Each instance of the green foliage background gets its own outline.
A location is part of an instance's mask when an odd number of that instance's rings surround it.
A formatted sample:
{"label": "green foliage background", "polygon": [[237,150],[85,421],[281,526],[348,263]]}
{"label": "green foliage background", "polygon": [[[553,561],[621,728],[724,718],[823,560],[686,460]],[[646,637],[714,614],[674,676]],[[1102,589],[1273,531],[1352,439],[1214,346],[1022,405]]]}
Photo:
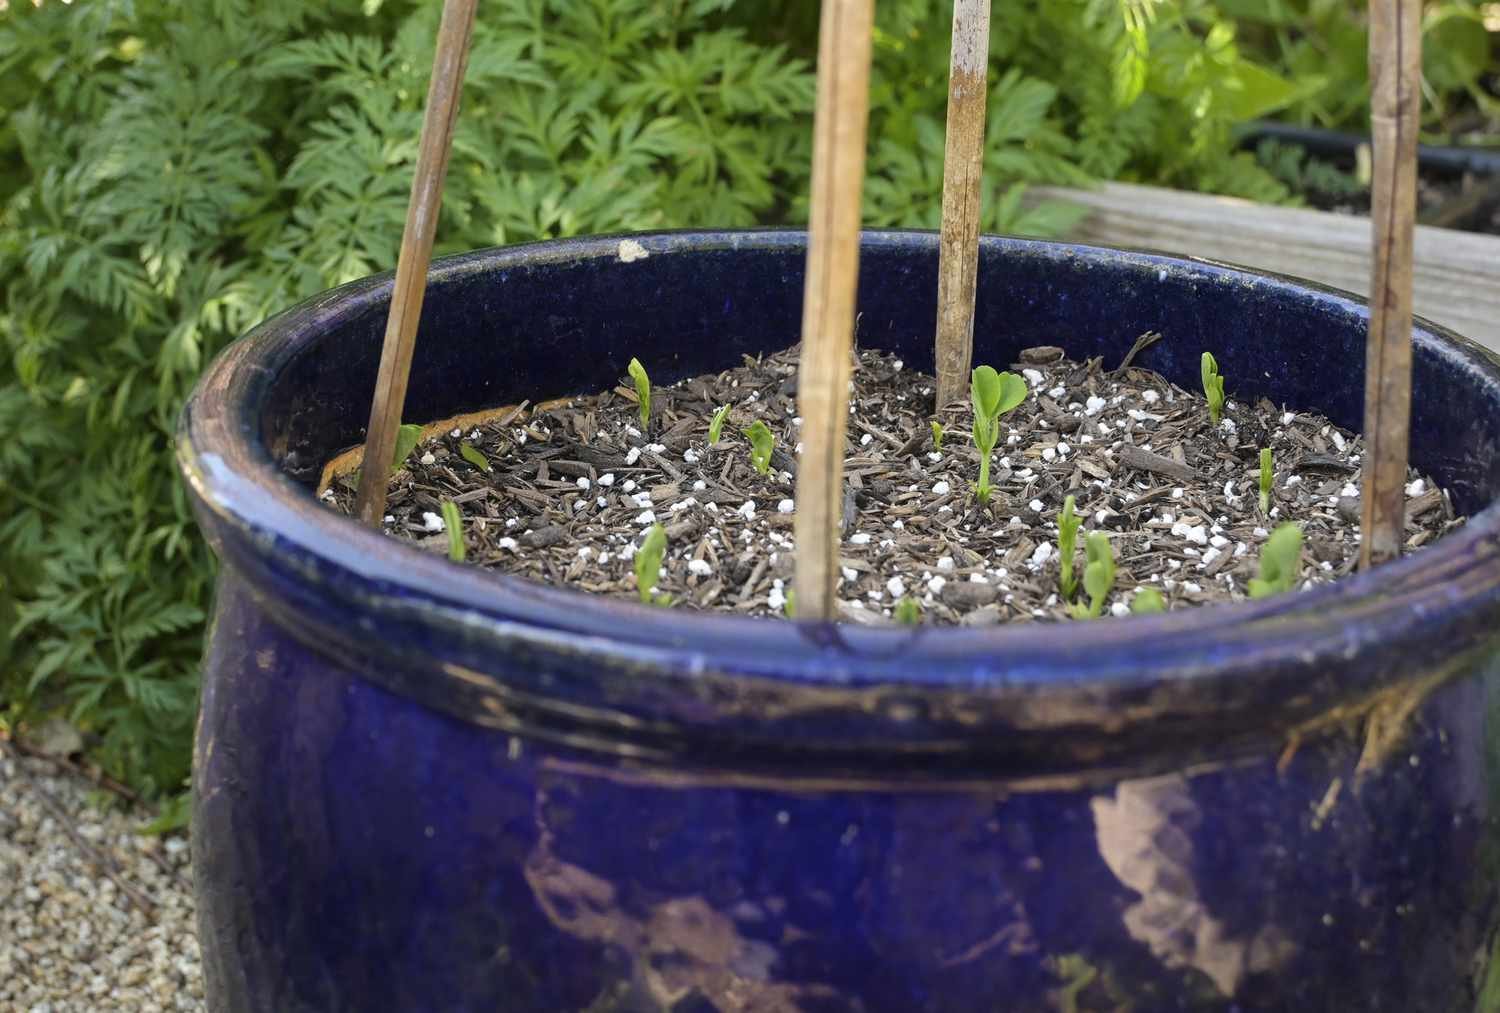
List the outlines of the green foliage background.
{"label": "green foliage background", "polygon": [[[1368,42],[1362,4],[1344,0],[1219,0],[1219,9],[1238,24],[1241,43],[1252,55],[1302,82],[1301,94],[1278,118],[1333,128],[1365,130],[1370,116],[1366,65]],[[1422,4],[1424,128],[1436,142],[1451,143],[1455,136],[1490,134],[1474,138],[1494,145],[1493,120],[1500,115],[1500,52],[1500,37],[1485,25],[1485,8],[1494,6],[1479,0],[1427,0]]]}
{"label": "green foliage background", "polygon": [[[63,712],[87,731],[103,766],[150,794],[177,791],[187,772],[197,666],[213,571],[173,472],[170,442],[176,412],[206,359],[261,318],[318,290],[393,266],[401,231],[439,5],[408,0],[186,0],[0,0],[0,495],[0,722]],[[440,231],[440,252],[588,232],[698,225],[736,226],[800,220],[808,172],[817,5],[800,0],[484,0],[474,44]],[[1330,78],[1298,82],[1245,55],[1225,14],[1234,0],[1030,0],[1006,5],[995,21],[984,227],[1054,235],[1077,220],[1069,205],[1022,200],[1027,183],[1130,179],[1279,200],[1285,188],[1232,145],[1233,124],[1291,104],[1337,119],[1321,106]],[[881,0],[874,81],[867,219],[873,225],[937,225],[950,5],[938,0]],[[1274,24],[1257,30],[1264,57],[1296,33]]]}

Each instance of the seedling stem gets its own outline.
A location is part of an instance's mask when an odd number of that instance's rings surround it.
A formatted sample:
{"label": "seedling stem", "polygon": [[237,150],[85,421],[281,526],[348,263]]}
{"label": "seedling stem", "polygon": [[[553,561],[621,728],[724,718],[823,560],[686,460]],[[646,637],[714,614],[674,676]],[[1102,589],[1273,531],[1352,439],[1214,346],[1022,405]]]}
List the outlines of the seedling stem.
{"label": "seedling stem", "polygon": [[1264,515],[1269,515],[1270,503],[1270,496],[1273,484],[1273,469],[1272,452],[1270,448],[1262,448],[1260,452],[1259,499],[1260,512]]}
{"label": "seedling stem", "polygon": [[1219,374],[1216,360],[1212,354],[1204,351],[1201,358],[1201,373],[1203,386],[1212,424],[1217,427],[1221,420],[1223,407],[1225,402],[1224,387],[1224,377]]}
{"label": "seedling stem", "polygon": [[710,445],[717,445],[721,437],[722,429],[730,409],[730,405],[724,405],[717,410],[711,419],[708,432]]}
{"label": "seedling stem", "polygon": [[638,593],[643,604],[669,604],[669,598],[657,598],[655,591],[660,579],[661,568],[667,545],[666,530],[659,524],[653,524],[639,549],[635,553],[634,564]]}
{"label": "seedling stem", "polygon": [[775,441],[773,434],[763,421],[757,420],[743,432],[751,446],[751,456],[752,464],[758,473],[764,475],[768,474]]}
{"label": "seedling stem", "polygon": [[1099,532],[1090,532],[1085,544],[1086,562],[1083,579],[1084,588],[1089,597],[1088,605],[1080,603],[1072,607],[1075,618],[1097,618],[1102,615],[1104,603],[1114,583],[1115,569],[1111,546],[1106,536]]}
{"label": "seedling stem", "polygon": [[408,457],[420,441],[423,431],[421,425],[409,424],[402,424],[397,430],[395,451],[391,467],[391,474],[399,471]]}
{"label": "seedling stem", "polygon": [[1250,597],[1257,599],[1294,590],[1300,571],[1300,563],[1303,537],[1300,526],[1289,523],[1281,525],[1274,530],[1262,548],[1259,564],[1259,577],[1250,579],[1249,586]]}
{"label": "seedling stem", "polygon": [[893,614],[896,621],[904,625],[913,626],[919,625],[922,620],[922,612],[919,602],[914,598],[908,595],[899,600],[895,607]]}
{"label": "seedling stem", "polygon": [[648,375],[639,360],[633,357],[628,364],[627,371],[634,383],[638,398],[639,414],[641,429],[644,434],[649,428],[651,401],[651,388]]}
{"label": "seedling stem", "polygon": [[1059,532],[1058,541],[1060,566],[1059,583],[1062,597],[1066,602],[1072,599],[1077,589],[1077,580],[1073,570],[1073,561],[1077,534],[1082,520],[1075,514],[1075,497],[1069,494],[1065,499],[1063,508],[1058,521]]}

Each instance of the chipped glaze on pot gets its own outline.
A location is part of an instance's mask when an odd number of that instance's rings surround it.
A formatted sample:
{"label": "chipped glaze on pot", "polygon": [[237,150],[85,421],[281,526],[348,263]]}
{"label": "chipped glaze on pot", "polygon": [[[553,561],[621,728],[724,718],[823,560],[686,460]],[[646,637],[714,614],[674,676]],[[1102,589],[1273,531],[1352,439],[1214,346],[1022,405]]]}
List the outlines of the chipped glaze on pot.
{"label": "chipped glaze on pot", "polygon": [[[222,562],[197,745],[194,853],[209,993],[214,1010],[820,1011],[1243,1010],[1480,1010],[1497,916],[1494,711],[1500,602],[1500,369],[1474,345],[1425,323],[1417,336],[1412,457],[1476,517],[1454,535],[1400,562],[1309,593],[1146,618],[964,630],[883,630],[699,615],[589,597],[464,567],[361,528],[316,504],[310,487],[324,459],[362,438],[390,289],[388,275],[330,291],[266,323],[218,357],[183,414],[178,455],[204,530]],[[416,421],[609,386],[636,355],[665,383],[787,346],[799,322],[805,234],[790,232],[668,233],[547,243],[448,258],[433,267],[405,417]],[[1145,329],[1166,332],[1142,362],[1188,386],[1202,350],[1213,350],[1238,399],[1266,396],[1358,426],[1366,309],[1347,295],[1209,262],[1060,244],[984,239],[976,319],[976,360],[1007,364],[1021,347],[1052,342],[1115,362]],[[867,233],[861,268],[859,341],[930,370],[938,239],[929,233]]]}

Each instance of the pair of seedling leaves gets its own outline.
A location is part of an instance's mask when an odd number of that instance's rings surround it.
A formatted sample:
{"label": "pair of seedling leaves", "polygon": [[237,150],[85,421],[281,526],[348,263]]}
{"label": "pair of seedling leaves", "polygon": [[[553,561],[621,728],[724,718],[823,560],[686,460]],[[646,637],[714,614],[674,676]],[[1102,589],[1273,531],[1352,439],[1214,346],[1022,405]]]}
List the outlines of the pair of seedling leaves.
{"label": "pair of seedling leaves", "polygon": [[[980,454],[980,471],[977,483],[973,487],[977,499],[982,503],[988,503],[992,491],[990,483],[990,458],[999,436],[999,418],[1025,401],[1029,391],[1023,379],[1009,372],[1000,373],[986,364],[974,369],[971,375],[971,396],[974,417],[972,430],[974,443]],[[941,443],[941,428],[934,428],[935,443]]]}

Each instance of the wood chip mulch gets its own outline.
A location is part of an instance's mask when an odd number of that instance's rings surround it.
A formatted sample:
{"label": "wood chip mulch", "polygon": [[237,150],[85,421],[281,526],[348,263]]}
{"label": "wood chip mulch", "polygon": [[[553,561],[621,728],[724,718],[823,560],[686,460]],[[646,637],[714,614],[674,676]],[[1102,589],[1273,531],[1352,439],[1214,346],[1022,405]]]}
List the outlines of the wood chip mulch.
{"label": "wood chip mulch", "polygon": [[[1244,599],[1264,540],[1279,523],[1297,522],[1305,533],[1300,588],[1348,575],[1357,564],[1361,439],[1316,415],[1263,401],[1249,406],[1230,400],[1216,428],[1203,399],[1140,367],[1106,370],[1098,359],[1077,363],[1051,347],[1028,349],[1011,369],[1024,375],[1031,394],[1004,418],[992,462],[993,497],[982,506],[970,491],[979,471],[967,405],[945,411],[943,448],[935,449],[931,427],[934,381],[887,354],[859,352],[846,456],[841,614],[848,621],[884,625],[903,596],[920,601],[923,622],[974,625],[1069,618],[1058,592],[1057,518],[1066,495],[1073,494],[1083,520],[1074,567],[1081,574],[1085,533],[1102,530],[1112,545],[1118,571],[1106,614],[1124,615],[1137,588],[1154,586],[1172,608]],[[641,433],[634,389],[626,386],[529,411],[422,443],[392,479],[385,531],[438,553],[449,550],[439,510],[450,499],[462,512],[468,562],[576,590],[638,599],[632,557],[653,522],[666,527],[668,549],[659,589],[680,608],[782,616],[793,570],[792,510],[799,427],[794,349],[653,391],[651,426]],[[1461,523],[1446,493],[1414,470],[1409,475],[1406,549],[1418,549]],[[777,438],[769,475],[756,473],[742,429],[761,419]],[[1258,505],[1259,450],[1273,450],[1275,479],[1269,516]],[[354,476],[345,476],[322,494],[337,509],[352,513]],[[731,407],[717,446],[707,440],[710,417],[725,404]],[[484,457],[488,472],[462,454],[465,443]]]}

